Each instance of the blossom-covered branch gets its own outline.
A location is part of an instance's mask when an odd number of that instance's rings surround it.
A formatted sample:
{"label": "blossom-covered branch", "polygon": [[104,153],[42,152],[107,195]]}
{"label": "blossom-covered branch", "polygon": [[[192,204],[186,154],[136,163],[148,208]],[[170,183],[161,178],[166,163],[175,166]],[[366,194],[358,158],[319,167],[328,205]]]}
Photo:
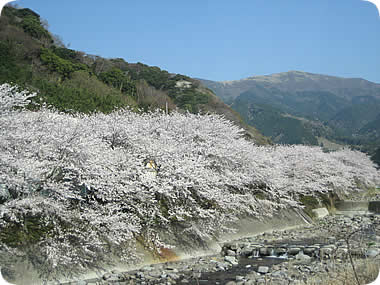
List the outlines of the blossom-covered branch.
{"label": "blossom-covered branch", "polygon": [[153,251],[172,246],[166,238],[169,234],[177,244],[192,240],[201,243],[217,238],[223,231],[231,230],[231,225],[243,216],[258,218],[275,214],[282,207],[298,207],[297,198],[301,195],[314,195],[336,190],[341,194],[357,191],[358,182],[367,187],[379,183],[379,173],[366,155],[349,149],[325,154],[319,147],[291,146],[259,147],[244,139],[241,130],[223,117],[214,114],[202,115],[154,112],[138,114],[127,110],[119,110],[110,114],[70,115],[43,108],[36,112],[13,107],[26,106],[31,95],[17,92],[7,85],[0,87],[1,108],[0,117],[0,220],[0,265],[10,255],[16,254],[36,265],[46,280],[64,273],[99,267],[115,257],[132,263],[139,259],[135,245],[139,243]]}

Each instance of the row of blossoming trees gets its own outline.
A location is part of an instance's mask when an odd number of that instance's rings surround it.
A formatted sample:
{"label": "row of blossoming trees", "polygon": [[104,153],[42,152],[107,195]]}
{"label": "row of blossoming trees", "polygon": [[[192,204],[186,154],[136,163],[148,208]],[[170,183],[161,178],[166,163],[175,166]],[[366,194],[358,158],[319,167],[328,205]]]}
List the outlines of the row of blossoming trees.
{"label": "row of blossoming trees", "polygon": [[[301,195],[315,195],[328,191],[355,192],[358,184],[372,186],[378,183],[380,176],[367,156],[362,153],[346,150],[325,154],[319,147],[289,146],[258,147],[243,138],[241,130],[230,122],[217,115],[198,115],[173,113],[169,115],[158,112],[138,114],[127,110],[119,110],[110,114],[70,115],[42,107],[39,111],[30,111],[23,108],[33,95],[5,84],[0,88],[0,266],[19,259],[26,260],[39,270],[43,278],[50,279],[65,273],[75,273],[85,269],[93,269],[117,257],[129,262],[137,262],[136,244],[140,243],[154,251],[170,246],[159,234],[165,232],[179,243],[191,240],[199,244],[217,237],[241,217],[262,218],[276,213],[281,207],[298,207],[297,198]],[[154,169],[145,167],[148,159],[154,162]]]}

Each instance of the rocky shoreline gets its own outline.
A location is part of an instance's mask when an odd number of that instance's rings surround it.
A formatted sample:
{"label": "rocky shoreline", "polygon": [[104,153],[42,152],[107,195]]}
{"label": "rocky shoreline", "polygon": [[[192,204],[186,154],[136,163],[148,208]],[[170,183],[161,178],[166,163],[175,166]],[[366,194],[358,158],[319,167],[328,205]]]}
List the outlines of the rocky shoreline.
{"label": "rocky shoreline", "polygon": [[220,254],[164,263],[148,265],[132,271],[125,272],[111,271],[98,278],[59,284],[72,285],[119,284],[117,285],[134,284],[225,284],[231,285],[268,284],[278,285],[289,284],[303,284],[312,282],[314,284],[326,284],[327,280],[343,278],[349,276],[354,279],[351,259],[361,280],[373,281],[376,276],[369,276],[365,274],[371,274],[362,269],[372,267],[372,275],[380,268],[380,215],[367,213],[351,216],[335,215],[327,216],[312,224],[291,230],[275,231],[222,244]]}

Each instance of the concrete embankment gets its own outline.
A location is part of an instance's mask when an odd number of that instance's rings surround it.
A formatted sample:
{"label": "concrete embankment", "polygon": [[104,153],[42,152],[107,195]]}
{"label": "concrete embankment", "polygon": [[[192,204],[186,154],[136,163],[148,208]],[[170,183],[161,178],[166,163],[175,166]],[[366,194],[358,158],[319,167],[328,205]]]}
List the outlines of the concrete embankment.
{"label": "concrete embankment", "polygon": [[[220,236],[218,240],[210,241],[204,249],[193,247],[187,243],[187,248],[178,240],[172,240],[173,237],[164,232],[160,233],[163,240],[167,243],[176,246],[171,251],[175,254],[177,263],[181,263],[181,260],[186,260],[190,259],[195,260],[204,257],[208,260],[207,256],[220,256],[223,244],[229,241],[253,236],[267,232],[269,233],[275,230],[288,230],[307,225],[311,222],[310,218],[301,210],[297,209],[283,209],[273,216],[264,218],[260,220],[246,217],[241,219],[236,223],[230,226],[236,230],[232,233],[227,233]],[[124,272],[144,268],[149,268],[154,265],[154,267],[160,266],[158,263],[164,264],[165,260],[161,261],[154,258],[150,253],[145,251],[141,248],[139,248],[139,252],[143,257],[143,262],[137,265],[127,267],[120,264],[109,269],[109,272]],[[90,273],[80,277],[78,279],[97,280],[98,276],[94,273]],[[65,284],[78,284],[75,282],[70,283],[62,283]],[[221,262],[224,262],[222,257]]]}
{"label": "concrete embankment", "polygon": [[337,209],[337,214],[346,214],[349,212],[355,213],[360,212],[364,213],[368,212],[378,214],[380,214],[380,201],[339,201],[335,204],[335,208]]}
{"label": "concrete embankment", "polygon": [[367,201],[338,201],[335,205],[336,209],[340,211],[368,211],[369,202]]}
{"label": "concrete embankment", "polygon": [[[173,260],[178,261],[191,258],[200,258],[203,256],[217,255],[219,256],[224,242],[239,239],[277,230],[281,230],[292,229],[301,226],[307,225],[310,221],[306,214],[302,211],[298,209],[283,209],[273,216],[260,219],[262,220],[247,217],[243,217],[236,223],[229,226],[236,231],[221,235],[218,240],[213,240],[209,242],[202,248],[190,243],[191,237],[187,237],[183,233],[183,239],[187,239],[185,243],[178,238],[181,234],[175,239],[171,235],[164,231],[159,234],[165,243],[176,246],[169,251],[171,257],[166,260],[159,260],[149,252],[139,245],[136,252],[142,257],[142,262],[134,265],[116,264],[111,267],[104,268],[110,272],[114,271],[123,272],[134,270],[142,267]],[[27,285],[42,284],[42,281],[37,277],[37,273],[30,269],[26,270],[24,263],[17,266],[17,272],[26,272],[29,274],[23,274],[22,278],[17,280],[16,284],[21,285]],[[78,280],[94,280],[99,277],[98,273],[90,272],[76,278]],[[70,284],[86,284],[85,281],[77,281]],[[67,279],[60,282],[67,282],[73,279]],[[185,248],[184,244],[188,245]]]}
{"label": "concrete embankment", "polygon": [[[221,245],[226,242],[253,236],[267,232],[271,232],[274,230],[282,230],[293,229],[298,227],[307,225],[312,222],[308,216],[301,209],[283,209],[273,216],[264,218],[260,220],[248,217],[242,218],[236,223],[228,225],[236,231],[222,234],[217,240],[211,240],[201,248],[201,247],[191,244],[185,235],[183,238],[186,242],[176,239],[171,239],[174,237],[164,232],[159,233],[162,239],[165,243],[175,246],[169,251],[172,253],[169,261],[174,260],[179,260],[219,254],[222,248]],[[130,267],[126,267],[122,265],[117,266],[116,270],[125,271],[137,268],[142,266],[167,261],[165,260],[158,260],[148,252],[141,248],[139,248],[139,253],[143,258],[143,262],[137,265]]]}
{"label": "concrete embankment", "polygon": [[205,255],[220,253],[221,248],[220,243],[252,236],[255,235],[266,232],[270,232],[274,230],[284,230],[306,225],[312,222],[308,216],[300,209],[283,209],[273,216],[264,218],[260,220],[252,218],[241,218],[237,223],[230,225],[230,229],[234,227],[235,231],[231,233],[226,233],[221,235],[218,240],[211,240],[206,246],[207,249],[196,249],[196,247],[184,247],[180,240],[173,241],[170,236],[166,236],[166,233],[160,233],[166,243],[176,246],[173,250],[179,259],[197,257]]}
{"label": "concrete embankment", "polygon": [[371,212],[378,214],[380,214],[380,201],[370,201],[369,203],[368,210]]}

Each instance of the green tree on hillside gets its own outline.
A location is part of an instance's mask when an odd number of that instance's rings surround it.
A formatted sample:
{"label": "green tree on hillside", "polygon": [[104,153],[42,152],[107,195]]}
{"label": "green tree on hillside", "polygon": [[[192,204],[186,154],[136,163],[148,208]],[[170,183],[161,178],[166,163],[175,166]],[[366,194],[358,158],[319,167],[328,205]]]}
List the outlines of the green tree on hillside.
{"label": "green tree on hillside", "polygon": [[63,47],[57,47],[53,46],[52,48],[52,52],[53,52],[58,56],[63,59],[70,61],[73,63],[79,63],[79,61],[77,58],[77,52],[74,50]]}
{"label": "green tree on hillside", "polygon": [[101,73],[99,75],[99,79],[101,80],[108,85],[109,85],[120,90],[121,92],[133,95],[137,94],[136,93],[136,87],[135,85],[127,74],[126,74],[121,70],[117,68],[112,68],[110,71]]}
{"label": "green tree on hillside", "polygon": [[75,71],[82,70],[86,70],[87,68],[84,64],[80,64],[80,63],[75,64],[58,56],[49,49],[43,48],[41,50],[40,58],[43,63],[47,66],[50,71],[56,72],[63,77],[63,79],[69,78],[71,74]]}
{"label": "green tree on hillside", "polygon": [[131,106],[136,106],[134,99],[122,93],[118,90],[107,85],[97,79],[97,77],[84,70],[72,72],[71,77],[60,83],[47,80],[46,78],[42,78],[35,80],[34,84],[40,91],[40,97],[50,105],[54,106],[60,110],[65,111],[77,111],[85,113],[90,113],[96,111],[107,113],[111,112],[116,108]]}
{"label": "green tree on hillside", "polygon": [[22,26],[25,32],[29,34],[33,37],[38,39],[47,38],[51,40],[52,40],[51,36],[50,35],[47,30],[46,30],[42,27],[39,19],[35,17],[30,15],[25,17],[22,22]]}

